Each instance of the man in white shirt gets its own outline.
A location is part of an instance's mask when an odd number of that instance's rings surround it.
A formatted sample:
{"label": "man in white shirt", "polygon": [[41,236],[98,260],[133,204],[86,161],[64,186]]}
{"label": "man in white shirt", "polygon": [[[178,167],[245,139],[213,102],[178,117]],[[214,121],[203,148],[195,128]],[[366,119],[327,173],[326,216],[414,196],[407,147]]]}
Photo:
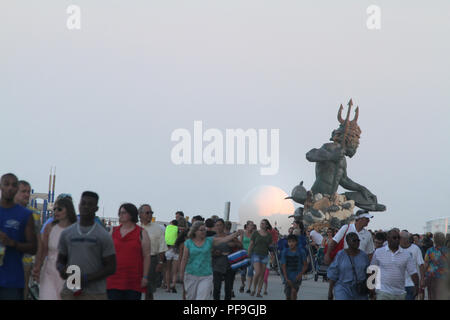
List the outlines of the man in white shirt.
{"label": "man in white shirt", "polygon": [[[416,266],[416,268],[419,272],[420,277],[419,282],[424,276],[424,261],[422,255],[421,249],[416,245],[412,243],[412,235],[405,230],[400,233],[400,245],[402,249],[410,253]],[[414,300],[415,296],[414,288],[414,284],[411,278],[407,272],[405,276],[406,277],[405,286],[406,296],[406,300]]]}
{"label": "man in white shirt", "polygon": [[314,244],[318,246],[316,247],[320,247],[322,243],[323,239],[323,237],[315,228],[310,231],[310,237]]}
{"label": "man in white shirt", "polygon": [[146,296],[146,300],[153,300],[153,295],[156,290],[158,277],[158,273],[162,272],[163,264],[165,260],[165,253],[168,249],[165,239],[165,235],[163,229],[156,223],[152,223],[152,219],[153,213],[151,206],[146,204],[140,206],[139,211],[140,224],[142,228],[146,230],[150,238],[151,252],[151,258],[150,269],[148,277],[148,286]]}
{"label": "man in white shirt", "polygon": [[380,283],[380,289],[376,291],[377,300],[405,300],[406,294],[405,287],[406,275],[410,275],[414,285],[413,298],[418,293],[419,279],[416,266],[412,256],[410,253],[399,246],[400,240],[400,236],[398,230],[390,230],[387,237],[388,241],[388,246],[377,249],[374,254],[370,265],[375,265],[379,267]]}
{"label": "man in white shirt", "polygon": [[373,216],[366,210],[358,210],[356,213],[355,222],[351,224],[342,226],[333,238],[327,250],[324,260],[325,264],[329,265],[331,262],[330,254],[342,239],[344,239],[344,249],[348,249],[348,245],[345,239],[345,235],[349,233],[353,232],[357,234],[360,240],[359,249],[363,251],[368,255],[370,260],[375,249],[374,246],[372,235],[365,227],[369,224],[370,220]]}

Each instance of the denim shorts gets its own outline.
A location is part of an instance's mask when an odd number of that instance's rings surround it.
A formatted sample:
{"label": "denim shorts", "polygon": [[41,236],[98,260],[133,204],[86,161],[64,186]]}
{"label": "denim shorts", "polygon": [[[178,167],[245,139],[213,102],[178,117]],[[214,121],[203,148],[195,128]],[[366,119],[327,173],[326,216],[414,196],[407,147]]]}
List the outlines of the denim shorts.
{"label": "denim shorts", "polygon": [[166,250],[165,256],[168,261],[172,260],[177,261],[179,258],[179,254],[175,252],[176,251],[172,248],[170,248],[167,252]]}
{"label": "denim shorts", "polygon": [[267,264],[269,260],[268,255],[262,256],[264,255],[253,254],[251,258],[251,261],[252,265],[256,262],[257,262],[261,263],[265,265]]}

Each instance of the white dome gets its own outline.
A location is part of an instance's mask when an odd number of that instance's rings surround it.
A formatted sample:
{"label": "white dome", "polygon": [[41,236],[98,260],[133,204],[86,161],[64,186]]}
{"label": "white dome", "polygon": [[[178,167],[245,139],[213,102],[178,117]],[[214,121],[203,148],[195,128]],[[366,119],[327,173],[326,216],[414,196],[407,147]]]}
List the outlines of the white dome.
{"label": "white dome", "polygon": [[285,198],[289,195],[279,187],[265,185],[267,186],[260,186],[253,189],[247,194],[241,202],[239,210],[239,223],[243,226],[248,220],[252,220],[258,227],[261,220],[265,218],[269,220],[273,227],[277,226],[277,228],[282,234],[286,234],[294,219],[287,216],[294,214],[295,208],[292,200]]}

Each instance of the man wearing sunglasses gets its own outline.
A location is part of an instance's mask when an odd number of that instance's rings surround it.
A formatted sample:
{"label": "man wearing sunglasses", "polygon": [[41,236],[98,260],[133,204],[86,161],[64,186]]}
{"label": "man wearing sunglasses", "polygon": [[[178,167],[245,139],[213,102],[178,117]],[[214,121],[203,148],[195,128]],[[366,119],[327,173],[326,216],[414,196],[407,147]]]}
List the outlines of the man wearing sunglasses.
{"label": "man wearing sunglasses", "polygon": [[398,229],[391,229],[387,235],[388,245],[376,250],[371,261],[371,265],[375,265],[379,267],[380,283],[380,289],[376,291],[377,300],[405,300],[406,295],[405,286],[406,275],[410,275],[414,285],[413,297],[417,296],[419,285],[419,278],[416,266],[412,256],[408,251],[400,247],[400,235]]}
{"label": "man wearing sunglasses", "polygon": [[165,259],[165,253],[168,249],[165,239],[165,234],[161,227],[157,223],[152,223],[153,213],[151,206],[146,204],[140,206],[139,211],[140,226],[146,230],[150,238],[151,256],[150,268],[148,278],[148,286],[146,296],[146,300],[154,300],[154,292],[156,291],[158,279],[158,274],[162,272],[163,266]]}

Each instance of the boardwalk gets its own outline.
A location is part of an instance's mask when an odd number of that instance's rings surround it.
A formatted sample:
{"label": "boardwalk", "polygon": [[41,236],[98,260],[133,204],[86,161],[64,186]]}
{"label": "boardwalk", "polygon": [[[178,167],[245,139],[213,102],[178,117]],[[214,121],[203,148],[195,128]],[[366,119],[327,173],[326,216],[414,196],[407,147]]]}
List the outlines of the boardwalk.
{"label": "boardwalk", "polygon": [[[268,281],[268,295],[266,295],[262,298],[253,297],[246,293],[239,293],[240,282],[240,275],[237,275],[234,285],[234,291],[236,296],[233,300],[255,300],[259,301],[268,300],[285,300],[284,287],[279,276],[275,272],[271,271]],[[303,280],[298,297],[301,300],[326,300],[328,291],[328,283],[322,281],[321,277],[316,283],[313,277],[310,273],[304,281]],[[155,300],[182,300],[181,288],[181,284],[177,284],[177,293],[168,293],[164,290],[159,288],[155,294]],[[221,299],[223,299],[223,285],[222,283],[222,294]]]}

